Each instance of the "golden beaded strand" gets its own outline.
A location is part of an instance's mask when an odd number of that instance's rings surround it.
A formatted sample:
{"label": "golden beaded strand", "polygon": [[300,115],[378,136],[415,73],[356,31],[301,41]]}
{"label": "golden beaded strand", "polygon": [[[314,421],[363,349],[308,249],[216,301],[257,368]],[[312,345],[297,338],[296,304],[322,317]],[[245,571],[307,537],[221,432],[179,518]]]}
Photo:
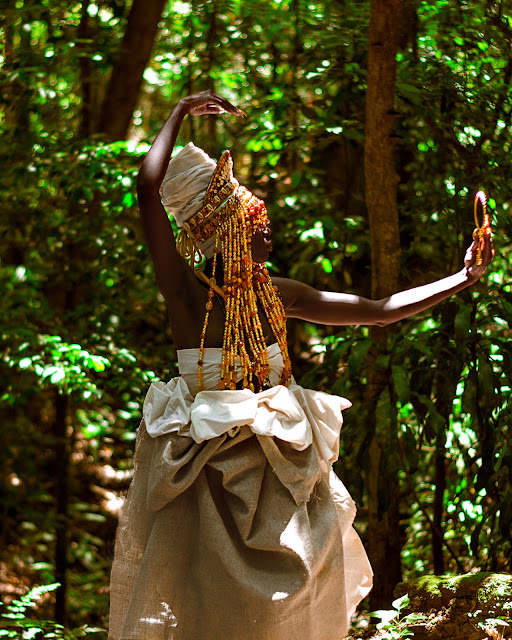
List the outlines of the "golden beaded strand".
{"label": "golden beaded strand", "polygon": [[[223,260],[224,278],[225,321],[222,350],[221,380],[218,385],[219,389],[235,389],[237,385],[237,363],[242,370],[242,387],[255,390],[253,380],[257,379],[259,391],[267,384],[270,371],[268,353],[263,329],[258,312],[258,298],[280,348],[284,362],[280,384],[288,385],[291,378],[291,368],[286,339],[286,319],[283,304],[270,278],[267,268],[263,264],[253,263],[251,253],[251,239],[254,232],[267,228],[269,223],[267,211],[263,202],[230,176],[232,197],[219,208],[218,219],[214,215],[217,209],[200,214],[204,217],[189,226],[196,231],[198,239],[202,241],[210,234],[213,229],[217,237],[205,315],[200,341],[198,364],[198,391],[203,390],[203,369],[206,332],[216,286],[217,251],[220,245]],[[211,182],[213,194],[220,193],[224,196],[224,176],[229,155],[223,155]]]}

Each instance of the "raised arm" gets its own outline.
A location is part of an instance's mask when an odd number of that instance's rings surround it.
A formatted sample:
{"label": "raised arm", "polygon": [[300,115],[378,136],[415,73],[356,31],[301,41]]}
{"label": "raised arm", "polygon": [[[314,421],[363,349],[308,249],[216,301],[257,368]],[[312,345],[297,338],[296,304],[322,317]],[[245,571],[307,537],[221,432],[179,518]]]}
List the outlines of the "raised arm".
{"label": "raised arm", "polygon": [[326,325],[351,325],[356,324],[384,326],[403,319],[431,307],[477,281],[481,276],[492,259],[494,253],[490,231],[482,239],[482,265],[476,265],[475,258],[477,245],[475,240],[466,253],[465,266],[460,272],[432,283],[400,292],[379,300],[372,300],[362,297],[348,294],[319,291],[298,281],[281,278],[273,279],[281,292],[287,316]]}
{"label": "raised arm", "polygon": [[177,252],[172,227],[167,214],[160,200],[159,190],[163,179],[182,123],[186,115],[203,115],[227,112],[237,115],[245,115],[221,96],[209,91],[182,98],[176,106],[154,141],[140,168],[137,180],[137,196],[145,234],[152,260],[154,264],[158,288],[169,303],[185,285],[184,270],[188,268],[185,262]]}

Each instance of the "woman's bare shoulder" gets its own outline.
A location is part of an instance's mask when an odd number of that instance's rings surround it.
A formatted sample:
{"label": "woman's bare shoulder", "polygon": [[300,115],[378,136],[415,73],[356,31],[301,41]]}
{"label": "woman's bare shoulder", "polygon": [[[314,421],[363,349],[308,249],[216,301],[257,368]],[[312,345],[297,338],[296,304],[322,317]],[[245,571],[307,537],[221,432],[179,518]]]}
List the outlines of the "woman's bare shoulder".
{"label": "woman's bare shoulder", "polygon": [[272,277],[273,284],[278,287],[283,303],[285,310],[291,309],[298,297],[309,291],[314,291],[313,288],[297,280],[281,277]]}

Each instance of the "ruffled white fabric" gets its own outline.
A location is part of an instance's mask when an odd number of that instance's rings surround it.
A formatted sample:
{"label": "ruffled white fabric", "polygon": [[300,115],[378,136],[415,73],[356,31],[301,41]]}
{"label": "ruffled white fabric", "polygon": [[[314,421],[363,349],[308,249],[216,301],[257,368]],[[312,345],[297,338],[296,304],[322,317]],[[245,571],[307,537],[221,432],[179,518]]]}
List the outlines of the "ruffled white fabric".
{"label": "ruffled white fabric", "polygon": [[201,391],[193,398],[183,378],[175,378],[166,384],[160,382],[152,384],[145,399],[143,413],[147,431],[153,437],[174,432],[190,437],[198,443],[227,434],[234,437],[242,426],[248,426],[257,435],[273,436],[289,443],[300,452],[314,443],[326,464],[331,464],[338,458],[339,444],[339,432],[342,422],[342,410],[351,406],[350,402],[343,398],[305,389],[295,384],[286,387],[279,385],[257,393],[246,390]]}
{"label": "ruffled white fabric", "polygon": [[[338,458],[340,429],[343,421],[342,411],[352,405],[344,398],[303,388],[293,382],[288,388],[278,384],[258,393],[247,390],[212,390],[202,391],[193,396],[186,381],[187,375],[172,379],[168,383],[158,382],[151,385],[144,402],[143,413],[147,431],[153,437],[174,432],[190,437],[198,443],[227,434],[231,436],[236,435],[241,427],[248,426],[256,435],[276,437],[290,444],[301,452],[313,443],[326,465],[330,465]],[[203,366],[205,387],[218,380],[220,376],[221,349],[210,349]],[[271,366],[271,378],[279,377],[283,359],[277,344],[269,346],[269,359]],[[180,370],[189,371],[190,364],[197,370],[197,349],[179,351]]]}

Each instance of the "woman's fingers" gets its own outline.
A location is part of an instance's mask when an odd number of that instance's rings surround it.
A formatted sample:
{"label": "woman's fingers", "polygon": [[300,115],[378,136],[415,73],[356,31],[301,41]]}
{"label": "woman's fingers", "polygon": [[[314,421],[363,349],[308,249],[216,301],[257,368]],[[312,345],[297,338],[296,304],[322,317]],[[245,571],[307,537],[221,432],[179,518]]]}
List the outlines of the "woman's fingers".
{"label": "woman's fingers", "polygon": [[191,115],[197,115],[220,114],[225,112],[224,107],[211,99],[207,102],[201,103],[193,107],[191,107],[190,111]]}
{"label": "woman's fingers", "polygon": [[485,233],[482,239],[483,244],[482,251],[484,261],[486,264],[490,263],[494,256],[494,249],[492,237],[490,231]]}
{"label": "woman's fingers", "polygon": [[241,117],[246,117],[246,115],[244,111],[233,105],[228,101],[224,99],[223,98],[220,102],[220,103],[226,112],[232,113],[234,115]]}
{"label": "woman's fingers", "polygon": [[219,104],[211,103],[212,102],[205,104],[205,109],[212,113],[224,113],[225,111],[224,107]]}
{"label": "woman's fingers", "polygon": [[[494,256],[494,251],[491,231],[488,228],[480,238],[477,229],[473,236],[473,241],[466,251],[464,263],[470,277],[475,281],[481,277],[485,271],[487,266],[492,260]],[[477,264],[476,260],[478,252],[480,248],[481,263]]]}
{"label": "woman's fingers", "polygon": [[186,107],[188,113],[194,116],[212,114],[218,114],[226,112],[241,117],[246,117],[245,112],[231,103],[226,99],[213,91],[209,90],[185,97],[181,101]]}
{"label": "woman's fingers", "polygon": [[247,117],[244,111],[235,106],[226,99],[210,90],[210,96],[216,100],[217,102],[225,111],[241,117]]}

